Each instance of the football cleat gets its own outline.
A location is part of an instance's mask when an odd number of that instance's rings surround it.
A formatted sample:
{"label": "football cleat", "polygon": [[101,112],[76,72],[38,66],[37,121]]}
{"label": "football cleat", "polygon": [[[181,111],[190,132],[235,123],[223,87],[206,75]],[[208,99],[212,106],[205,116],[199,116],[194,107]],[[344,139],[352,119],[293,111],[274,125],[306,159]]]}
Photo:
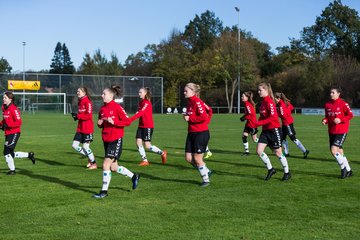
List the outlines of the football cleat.
{"label": "football cleat", "polygon": [[200,186],[202,187],[206,187],[210,185],[210,182],[202,182]]}
{"label": "football cleat", "polygon": [[141,175],[135,174],[134,174],[132,178],[132,188],[134,191],[137,187],[140,176]]}
{"label": "football cleat", "polygon": [[341,179],[343,179],[347,177],[347,171],[345,167],[342,169],[341,170]]}
{"label": "football cleat", "polygon": [[208,177],[212,177],[210,176],[214,173],[209,169],[208,173]]}
{"label": "football cleat", "polygon": [[94,194],[93,197],[98,199],[107,197],[108,196],[107,191],[102,191],[104,190],[100,191],[100,193],[98,194]]}
{"label": "football cleat", "polygon": [[89,170],[93,170],[97,169],[97,164],[95,163],[91,163],[89,167],[88,168]]}
{"label": "football cleat", "polygon": [[6,175],[15,175],[16,173],[16,171],[15,170],[11,170],[9,171],[8,171]]}
{"label": "football cleat", "polygon": [[249,152],[245,152],[240,156],[247,156],[251,154]]}
{"label": "football cleat", "polygon": [[29,152],[28,154],[28,158],[32,161],[33,164],[35,164],[35,160],[36,162],[34,155],[34,153],[33,152]]}
{"label": "football cleat", "polygon": [[213,155],[211,151],[207,151],[205,154],[204,159],[208,159],[209,158]]}
{"label": "football cleat", "polygon": [[304,154],[303,158],[306,159],[309,153],[309,150],[307,150],[302,154]]}
{"label": "football cleat", "polygon": [[147,161],[143,161],[139,163],[138,166],[148,166],[151,164]]}
{"label": "football cleat", "polygon": [[167,152],[165,149],[161,155],[162,163],[162,164],[166,164],[167,160]]}
{"label": "football cleat", "polygon": [[269,170],[268,171],[267,175],[264,180],[266,181],[270,179],[276,172],[277,171],[273,168],[272,168]]}
{"label": "football cleat", "polygon": [[347,171],[346,176],[347,177],[351,177],[353,174],[352,170],[348,170],[350,171]]}
{"label": "football cleat", "polygon": [[90,167],[92,163],[91,162],[89,159],[88,162],[86,166],[88,169]]}
{"label": "football cleat", "polygon": [[290,157],[290,154],[285,154],[285,157]]}
{"label": "football cleat", "polygon": [[282,180],[282,181],[286,181],[290,179],[291,178],[291,174],[289,171],[288,173],[284,173]]}

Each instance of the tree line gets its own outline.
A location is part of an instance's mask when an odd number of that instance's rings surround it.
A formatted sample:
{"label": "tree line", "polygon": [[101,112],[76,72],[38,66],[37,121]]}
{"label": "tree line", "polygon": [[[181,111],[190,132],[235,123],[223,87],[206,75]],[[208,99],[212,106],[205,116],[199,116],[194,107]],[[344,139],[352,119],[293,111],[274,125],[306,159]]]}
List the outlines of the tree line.
{"label": "tree line", "polygon": [[[156,44],[148,44],[143,51],[129,55],[122,65],[115,54],[111,54],[109,60],[98,48],[93,55],[86,53],[80,66],[76,70],[71,61],[69,51],[64,43],[57,43],[49,72],[63,74],[125,75],[140,76],[160,76],[164,78],[164,106],[173,107],[184,105],[182,90],[185,84],[190,81],[200,84],[202,89],[201,96],[210,106],[226,106],[229,112],[233,111],[234,104],[237,100],[237,91],[239,82],[238,75],[240,75],[240,91],[251,91],[256,92],[258,83],[263,82],[270,82],[274,90],[285,93],[296,107],[321,107],[328,98],[330,86],[340,86],[344,93],[343,97],[349,102],[352,107],[360,107],[360,19],[357,11],[348,7],[339,0],[334,0],[325,8],[312,26],[304,27],[298,39],[292,38],[289,45],[276,48],[276,53],[272,52],[270,46],[254,37],[250,31],[240,29],[236,26],[224,26],[221,20],[212,12],[208,11],[196,16],[185,27],[184,32],[174,29],[167,38]],[[11,68],[6,59],[0,58],[0,71],[10,72]],[[238,43],[240,31],[240,49]]]}

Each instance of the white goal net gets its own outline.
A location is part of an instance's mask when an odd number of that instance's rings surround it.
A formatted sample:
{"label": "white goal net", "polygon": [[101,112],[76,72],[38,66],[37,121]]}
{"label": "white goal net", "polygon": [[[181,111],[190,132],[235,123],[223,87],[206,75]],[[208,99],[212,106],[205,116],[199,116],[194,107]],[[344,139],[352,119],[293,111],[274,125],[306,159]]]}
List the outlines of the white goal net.
{"label": "white goal net", "polygon": [[17,106],[23,111],[29,111],[33,113],[40,111],[46,111],[61,112],[64,114],[71,112],[71,105],[66,103],[66,93],[40,93],[20,92],[12,92],[19,97],[16,97]]}

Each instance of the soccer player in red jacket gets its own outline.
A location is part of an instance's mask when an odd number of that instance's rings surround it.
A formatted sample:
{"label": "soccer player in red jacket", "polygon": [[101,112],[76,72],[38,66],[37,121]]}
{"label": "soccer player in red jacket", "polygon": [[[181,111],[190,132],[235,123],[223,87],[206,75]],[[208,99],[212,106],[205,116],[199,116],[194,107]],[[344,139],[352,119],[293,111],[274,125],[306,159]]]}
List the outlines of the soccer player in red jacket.
{"label": "soccer player in red jacket", "polygon": [[308,155],[310,151],[306,149],[299,139],[296,138],[296,132],[293,124],[294,120],[291,114],[294,108],[290,101],[285,95],[284,93],[275,92],[275,102],[278,106],[277,110],[278,114],[282,121],[282,143],[284,150],[285,156],[290,156],[289,154],[289,150],[288,143],[286,139],[286,136],[290,136],[289,137],[297,146],[302,152],[305,159]]}
{"label": "soccer player in red jacket", "polygon": [[201,186],[204,187],[208,186],[210,183],[209,175],[212,173],[207,167],[203,159],[203,156],[206,150],[210,137],[208,126],[208,115],[206,111],[205,106],[202,100],[195,95],[200,92],[200,86],[193,83],[187,83],[184,89],[184,94],[188,101],[186,112],[183,116],[185,121],[188,122],[188,133],[186,141],[185,150],[185,160],[197,168],[202,178],[202,182]]}
{"label": "soccer player in red jacket", "polygon": [[95,198],[105,198],[108,194],[108,190],[112,175],[112,171],[128,177],[132,180],[132,189],[136,189],[138,184],[139,175],[133,173],[126,168],[118,165],[118,161],[121,156],[124,132],[124,127],[129,126],[131,122],[122,106],[118,104],[114,101],[115,97],[121,95],[121,88],[118,86],[113,86],[110,88],[103,89],[102,97],[104,104],[99,111],[97,126],[102,129],[102,139],[104,144],[105,154],[105,158],[103,164],[103,182],[102,189],[99,194],[94,195]]}
{"label": "soccer player in red jacket", "polygon": [[265,178],[266,181],[270,179],[277,171],[273,168],[269,158],[265,152],[266,146],[269,146],[274,152],[279,159],[282,165],[284,170],[284,174],[282,178],[283,181],[289,180],[291,177],[287,160],[285,156],[282,152],[281,131],[280,124],[276,110],[276,106],[274,102],[274,98],[271,86],[269,83],[260,83],[258,87],[258,91],[259,95],[262,99],[260,107],[260,116],[257,123],[257,126],[262,126],[262,132],[261,132],[257,146],[257,153],[266,166],[268,170],[267,176]]}
{"label": "soccer player in red jacket", "polygon": [[12,175],[16,174],[15,167],[14,158],[29,158],[35,165],[35,158],[33,152],[14,152],[17,143],[20,137],[22,121],[20,113],[14,102],[16,98],[12,92],[5,92],[3,96],[3,103],[2,107],[3,119],[0,123],[0,128],[4,131],[5,135],[4,151],[3,151],[5,159],[9,168],[7,175]]}
{"label": "soccer player in red jacket", "polygon": [[167,152],[160,149],[156,146],[151,144],[151,139],[153,132],[154,127],[154,123],[152,113],[152,106],[151,99],[152,95],[148,87],[143,87],[139,89],[139,97],[142,99],[139,103],[138,110],[134,116],[130,118],[132,122],[139,117],[139,123],[136,135],[136,144],[141,157],[142,161],[138,166],[147,166],[150,164],[147,158],[145,150],[143,146],[143,142],[147,150],[151,151],[160,155],[162,160],[162,164],[165,164],[167,160]]}
{"label": "soccer player in red jacket", "polygon": [[[90,144],[93,140],[94,125],[93,120],[93,107],[86,87],[80,87],[77,89],[78,103],[78,113],[72,113],[72,117],[73,117],[75,121],[78,120],[78,124],[77,126],[76,133],[73,140],[72,146],[75,150],[83,155],[88,157],[88,162],[87,167],[92,170],[97,168],[97,166],[93,152],[90,148]],[[81,142],[82,148],[80,145]]]}
{"label": "soccer player in red jacket", "polygon": [[250,91],[247,92],[244,92],[241,97],[241,99],[243,102],[245,106],[245,114],[240,118],[241,122],[246,120],[245,128],[244,126],[243,134],[242,138],[245,151],[243,155],[249,155],[249,144],[247,140],[249,133],[252,137],[254,143],[258,143],[257,132],[258,132],[256,123],[257,121],[256,117],[255,104],[253,100],[253,93]]}
{"label": "soccer player in red jacket", "polygon": [[346,157],[344,154],[343,146],[349,129],[350,121],[353,117],[352,111],[349,105],[344,100],[340,99],[341,89],[333,87],[330,91],[330,98],[332,99],[325,104],[325,117],[322,121],[323,125],[328,125],[329,140],[330,146],[330,151],[337,161],[340,167],[341,171],[341,178],[351,177],[353,173]]}

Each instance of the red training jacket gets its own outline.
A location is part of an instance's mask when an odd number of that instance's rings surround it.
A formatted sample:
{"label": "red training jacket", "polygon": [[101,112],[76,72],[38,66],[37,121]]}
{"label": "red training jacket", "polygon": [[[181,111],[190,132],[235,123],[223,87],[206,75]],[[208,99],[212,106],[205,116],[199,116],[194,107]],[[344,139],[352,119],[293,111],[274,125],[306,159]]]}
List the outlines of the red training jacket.
{"label": "red training jacket", "polygon": [[[102,124],[97,126],[101,128],[102,128],[102,140],[105,142],[112,142],[121,138],[124,136],[124,126],[129,126],[131,122],[122,106],[118,104],[113,100],[108,103],[104,103],[104,104],[100,109],[98,116],[98,119],[102,119],[104,120]],[[107,120],[110,116],[113,120],[114,124],[109,123]]]}
{"label": "red training jacket", "polygon": [[277,115],[276,106],[274,102],[269,95],[262,99],[260,110],[260,116],[257,123],[257,126],[262,126],[263,131],[264,130],[269,130],[280,127],[280,122]]}
{"label": "red training jacket", "polygon": [[78,115],[77,113],[78,121],[77,132],[85,134],[92,134],[94,131],[94,127],[92,111],[93,111],[92,103],[88,96],[85,96],[78,100]]}
{"label": "red training jacket", "polygon": [[291,113],[294,108],[291,103],[288,103],[288,105],[281,99],[280,99],[277,105],[278,105],[278,109],[277,109],[278,114],[282,121],[282,125],[284,126],[288,126],[294,122],[294,120],[291,114]]}
{"label": "red training jacket", "polygon": [[[354,118],[353,117],[353,114],[350,107],[349,106],[346,102],[339,98],[337,99],[328,101],[325,105],[325,117],[323,120],[327,125],[328,123],[328,132],[331,134],[343,134],[348,132],[350,119]],[[333,122],[335,118],[339,118],[341,121],[338,125]]]}
{"label": "red training jacket", "polygon": [[5,135],[15,134],[16,133],[20,133],[21,131],[22,120],[21,117],[20,112],[16,106],[15,104],[11,103],[8,106],[2,105],[3,119],[1,122],[1,125],[5,125],[4,129]]}
{"label": "red training jacket", "polygon": [[204,102],[196,96],[195,95],[189,98],[188,99],[188,104],[186,110],[186,115],[190,116],[188,123],[188,132],[200,132],[208,130],[208,123],[209,119]]}
{"label": "red training jacket", "polygon": [[257,123],[256,115],[256,111],[253,105],[248,101],[246,101],[244,102],[245,106],[245,112],[243,117],[247,120],[245,127],[256,128],[257,126],[256,121]]}
{"label": "red training jacket", "polygon": [[154,128],[154,123],[152,113],[152,102],[146,99],[142,99],[139,103],[138,108],[138,110],[135,115],[130,118],[131,120],[132,121],[133,121],[138,118],[140,118],[138,127],[141,128]]}
{"label": "red training jacket", "polygon": [[208,115],[208,123],[209,125],[213,114],[213,112],[212,108],[205,103],[204,104],[205,108]]}

